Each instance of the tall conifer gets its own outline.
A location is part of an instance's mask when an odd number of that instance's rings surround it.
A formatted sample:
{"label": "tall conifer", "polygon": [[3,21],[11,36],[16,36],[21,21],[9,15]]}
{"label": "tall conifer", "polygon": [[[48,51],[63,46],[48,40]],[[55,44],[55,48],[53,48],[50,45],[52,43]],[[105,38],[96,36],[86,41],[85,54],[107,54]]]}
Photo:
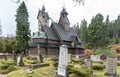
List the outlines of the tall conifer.
{"label": "tall conifer", "polygon": [[17,10],[16,19],[17,24],[16,25],[16,35],[17,47],[17,51],[20,52],[25,52],[28,48],[29,45],[28,42],[30,39],[29,40],[30,32],[29,27],[28,16],[29,18],[26,6],[24,2],[25,1],[23,1]]}

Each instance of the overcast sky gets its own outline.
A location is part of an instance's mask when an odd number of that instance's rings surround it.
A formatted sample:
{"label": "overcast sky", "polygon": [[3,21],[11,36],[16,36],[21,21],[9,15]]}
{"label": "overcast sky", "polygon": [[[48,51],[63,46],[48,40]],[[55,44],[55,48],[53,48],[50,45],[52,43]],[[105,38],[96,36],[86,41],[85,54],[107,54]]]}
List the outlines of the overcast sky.
{"label": "overcast sky", "polygon": [[[80,5],[74,6],[77,4],[71,0],[24,0],[26,4],[29,14],[30,30],[31,28],[32,32],[37,31],[37,25],[38,27],[37,21],[37,17],[38,11],[43,5],[43,3],[49,15],[53,20],[57,22],[59,19],[60,13],[62,9],[62,8],[64,5],[66,9],[69,14],[68,17],[70,21],[71,25],[69,26],[72,26],[78,22],[80,23],[82,19],[86,18],[85,19],[89,22],[87,23],[90,23],[91,18],[97,14],[98,13],[104,14],[103,15],[105,19],[108,14],[110,16],[110,20],[113,20],[117,18],[117,17],[120,13],[120,0],[85,0],[85,5],[83,6],[84,5]],[[17,7],[18,9],[19,4],[16,4],[12,2],[9,0],[1,0],[0,3],[0,18],[3,31],[3,35],[12,34],[14,34],[15,36],[16,26],[15,18]]]}

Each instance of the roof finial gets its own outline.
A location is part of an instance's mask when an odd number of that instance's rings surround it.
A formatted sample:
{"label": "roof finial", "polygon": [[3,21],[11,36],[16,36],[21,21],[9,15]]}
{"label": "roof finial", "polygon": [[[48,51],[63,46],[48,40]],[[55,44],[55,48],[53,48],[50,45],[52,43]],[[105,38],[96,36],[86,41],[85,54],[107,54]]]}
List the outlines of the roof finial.
{"label": "roof finial", "polygon": [[43,1],[43,5],[44,7],[44,3]]}
{"label": "roof finial", "polygon": [[65,8],[65,0],[63,0],[63,8]]}
{"label": "roof finial", "polygon": [[43,3],[42,10],[45,11],[44,1]]}

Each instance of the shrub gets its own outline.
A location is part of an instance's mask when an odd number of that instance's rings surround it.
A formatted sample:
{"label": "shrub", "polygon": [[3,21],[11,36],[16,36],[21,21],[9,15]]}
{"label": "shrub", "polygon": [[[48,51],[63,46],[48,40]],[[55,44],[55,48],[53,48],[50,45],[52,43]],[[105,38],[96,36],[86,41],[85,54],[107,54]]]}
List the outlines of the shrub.
{"label": "shrub", "polygon": [[[68,68],[69,72],[68,70],[69,74],[73,74],[74,73],[78,75],[78,76],[85,77],[91,77],[91,76],[93,72],[94,71],[90,70],[84,66],[80,66],[82,67],[80,69],[76,68],[71,65],[69,65]],[[82,70],[81,71],[81,69],[82,69]]]}
{"label": "shrub", "polygon": [[58,62],[53,62],[54,67],[58,67]]}
{"label": "shrub", "polygon": [[93,73],[93,71],[88,69],[88,68],[83,65],[82,67],[81,65],[81,69],[83,69],[79,71],[82,73],[79,73],[80,75],[86,77],[90,77]]}
{"label": "shrub", "polygon": [[81,61],[78,57],[78,59],[76,58],[71,60],[73,61],[72,62],[76,64],[81,64],[82,63],[82,59]]}
{"label": "shrub", "polygon": [[37,64],[39,62],[36,60],[27,60],[26,62],[30,64]]}
{"label": "shrub", "polygon": [[116,49],[115,49],[117,53],[120,53],[120,46],[116,46]]}
{"label": "shrub", "polygon": [[52,57],[51,60],[54,61],[58,61],[58,57]]}
{"label": "shrub", "polygon": [[0,73],[5,74],[10,72],[14,70],[15,69],[14,64],[15,66],[15,62],[13,61],[1,61],[0,68]]}
{"label": "shrub", "polygon": [[53,61],[53,65],[54,67],[58,67],[58,57],[52,57],[51,60]]}
{"label": "shrub", "polygon": [[1,64],[0,67],[1,70],[8,69],[9,65],[7,64]]}
{"label": "shrub", "polygon": [[24,59],[24,63],[25,62],[29,64],[37,64],[38,62],[38,60],[36,56],[28,56],[28,57]]}
{"label": "shrub", "polygon": [[14,65],[16,65],[16,62],[14,61],[1,61],[2,64]]}
{"label": "shrub", "polygon": [[120,54],[117,54],[117,57],[119,61],[120,59]]}
{"label": "shrub", "polygon": [[29,56],[25,59],[30,60],[36,60],[38,58],[35,56]]}
{"label": "shrub", "polygon": [[78,71],[71,65],[69,65],[68,68],[69,72],[68,70],[69,74],[76,73]]}
{"label": "shrub", "polygon": [[117,62],[117,65],[120,66],[120,62]]}
{"label": "shrub", "polygon": [[98,64],[93,64],[92,69],[95,70],[101,70],[105,68],[105,65],[101,64],[96,63]]}

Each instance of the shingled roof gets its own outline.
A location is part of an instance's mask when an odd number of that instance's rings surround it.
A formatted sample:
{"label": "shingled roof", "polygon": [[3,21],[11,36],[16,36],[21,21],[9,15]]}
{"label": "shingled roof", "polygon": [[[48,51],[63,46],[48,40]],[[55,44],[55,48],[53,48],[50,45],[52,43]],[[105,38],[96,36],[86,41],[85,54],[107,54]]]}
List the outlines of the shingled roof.
{"label": "shingled roof", "polygon": [[55,40],[59,40],[56,34],[52,28],[47,26],[43,26],[43,30],[44,30],[46,35],[48,39]]}
{"label": "shingled roof", "polygon": [[59,35],[59,38],[60,36],[61,40],[68,41],[73,41],[72,38],[72,36],[75,36],[78,40],[79,43],[81,41],[79,40],[75,31],[73,28],[69,28],[71,29],[68,31],[64,30],[63,26],[61,24],[54,22],[53,22],[51,26],[56,30]]}

